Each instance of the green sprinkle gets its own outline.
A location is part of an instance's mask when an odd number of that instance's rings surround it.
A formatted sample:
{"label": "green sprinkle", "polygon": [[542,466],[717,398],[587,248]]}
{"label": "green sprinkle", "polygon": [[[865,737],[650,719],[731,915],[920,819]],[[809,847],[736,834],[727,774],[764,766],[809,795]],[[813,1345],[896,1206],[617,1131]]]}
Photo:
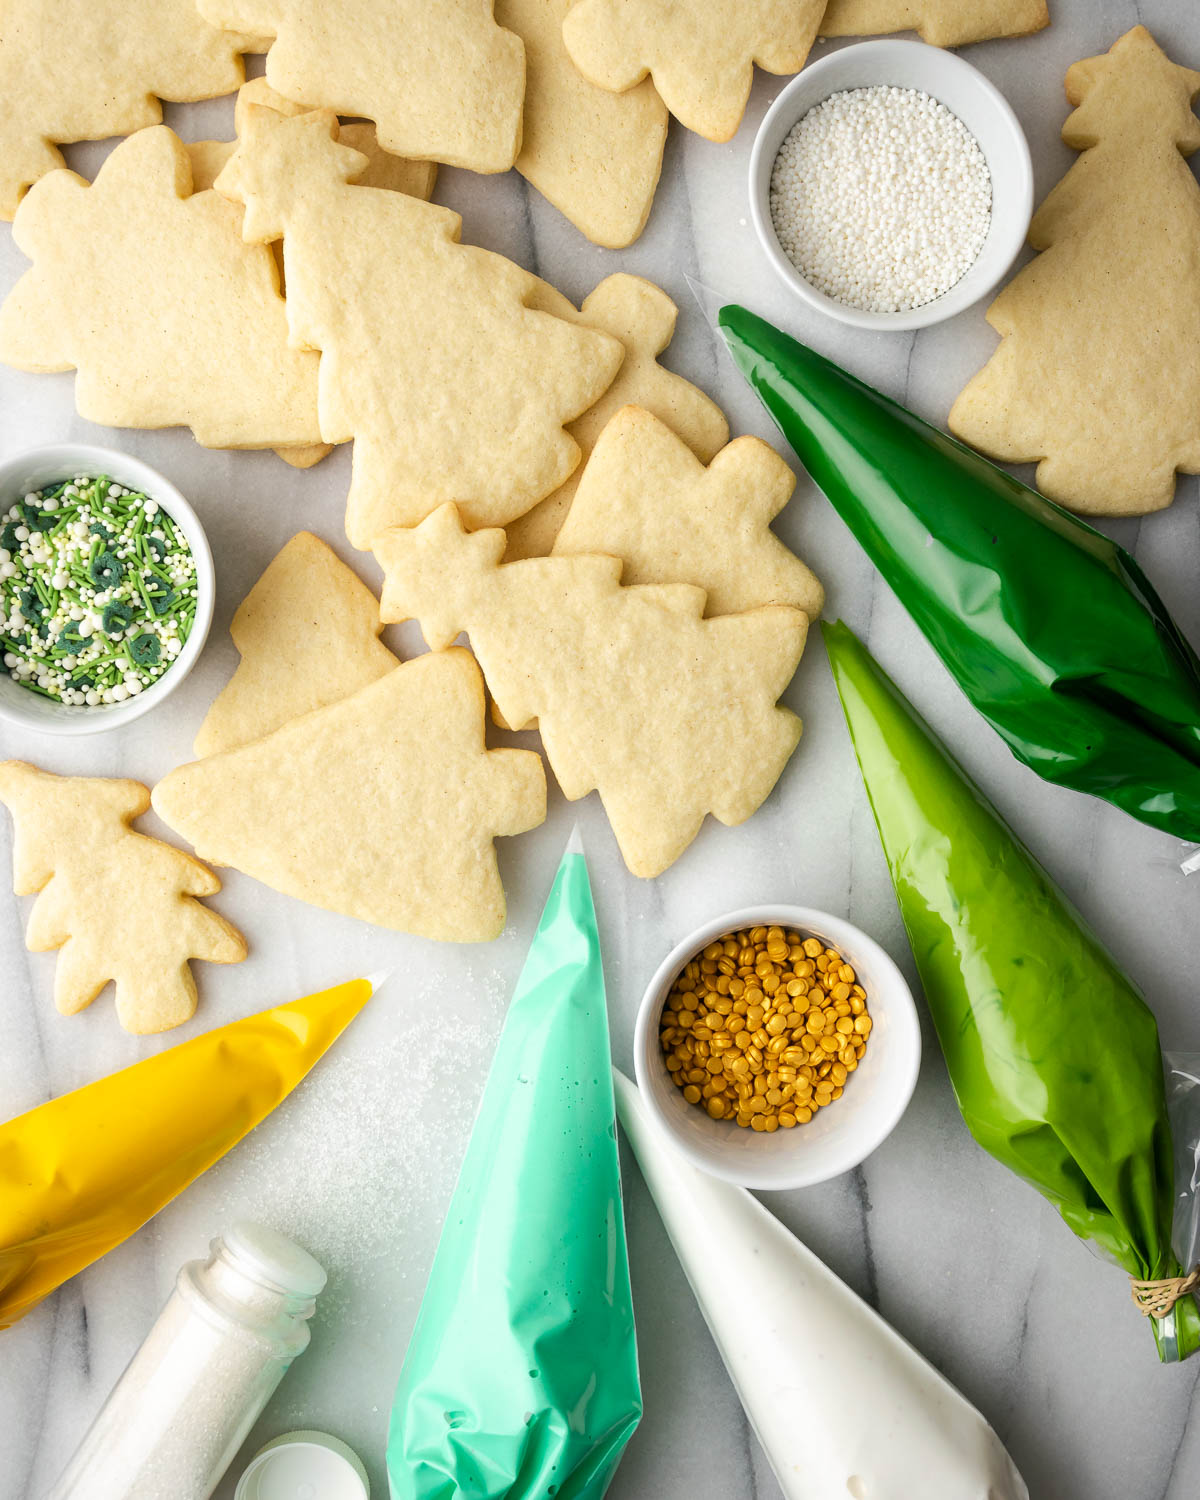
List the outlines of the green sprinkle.
{"label": "green sprinkle", "polygon": [[113,552],[104,549],[92,562],[88,572],[92,581],[100,589],[113,587],[120,582],[124,575],[124,570],[120,561]]}
{"label": "green sprinkle", "polygon": [[79,635],[79,622],[71,622],[59,635],[56,646],[66,654],[78,654],[88,646],[88,638]]}
{"label": "green sprinkle", "polygon": [[[10,678],[43,697],[83,706],[85,693],[112,695],[132,668],[145,687],[169,671],[174,659],[163,647],[168,639],[186,642],[195,619],[196,598],[194,562],[186,538],[165,511],[146,512],[147,496],[129,491],[113,493],[113,480],[103,476],[91,479],[66,479],[44,487],[27,502],[18,498],[9,507],[10,520],[0,525],[0,545],[8,555],[9,576],[0,580],[0,646]],[[87,615],[101,628],[83,633]],[[44,688],[37,679],[48,674],[54,685]],[[81,539],[76,527],[82,520],[88,534]],[[17,529],[27,529],[29,536],[18,540]],[[57,588],[52,580],[61,576],[65,586]]]}
{"label": "green sprinkle", "polygon": [[113,636],[121,635],[128,627],[134,623],[134,612],[124,603],[113,602],[104,607],[101,617],[102,627],[106,634]]}
{"label": "green sprinkle", "polygon": [[137,666],[155,665],[160,659],[161,649],[158,637],[151,632],[144,632],[130,639],[127,645],[127,649],[130,660]]}

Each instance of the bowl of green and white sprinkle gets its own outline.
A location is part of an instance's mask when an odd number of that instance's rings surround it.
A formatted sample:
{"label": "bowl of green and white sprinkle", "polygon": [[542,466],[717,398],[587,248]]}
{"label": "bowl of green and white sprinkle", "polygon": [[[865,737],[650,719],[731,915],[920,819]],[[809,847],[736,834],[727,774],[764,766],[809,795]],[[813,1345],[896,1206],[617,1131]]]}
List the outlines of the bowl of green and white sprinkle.
{"label": "bowl of green and white sprinkle", "polygon": [[114,728],[148,712],[182,682],[201,652],[211,621],[214,599],[214,572],[210,548],[196,514],[171,482],[140,461],[117,451],[75,443],[31,449],[0,463],[0,718],[46,734],[76,735]]}

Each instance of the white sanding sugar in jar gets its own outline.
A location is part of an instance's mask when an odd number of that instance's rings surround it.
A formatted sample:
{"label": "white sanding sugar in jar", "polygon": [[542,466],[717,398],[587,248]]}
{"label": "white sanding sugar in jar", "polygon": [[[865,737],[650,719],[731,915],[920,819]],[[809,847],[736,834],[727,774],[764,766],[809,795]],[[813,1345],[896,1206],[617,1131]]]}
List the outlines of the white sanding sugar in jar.
{"label": "white sanding sugar in jar", "polygon": [[326,1280],[324,1269],[299,1246],[260,1224],[240,1223],[223,1238],[214,1239],[208,1260],[188,1262],[179,1273],[174,1292],[46,1500],[207,1500],[291,1363],[309,1344],[308,1320]]}
{"label": "white sanding sugar in jar", "polygon": [[863,310],[882,313],[908,311],[932,301],[949,291],[975,263],[989,231],[992,199],[990,173],[979,143],[958,117],[936,99],[915,89],[883,85],[838,92],[808,111],[788,133],[775,159],[770,188],[771,217],[781,248],[803,278],[828,297]]}

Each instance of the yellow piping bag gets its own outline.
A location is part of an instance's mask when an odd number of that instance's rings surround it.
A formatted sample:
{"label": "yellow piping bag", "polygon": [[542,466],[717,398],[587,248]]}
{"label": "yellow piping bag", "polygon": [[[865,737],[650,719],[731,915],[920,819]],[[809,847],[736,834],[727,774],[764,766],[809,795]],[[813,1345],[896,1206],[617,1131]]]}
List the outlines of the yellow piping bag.
{"label": "yellow piping bag", "polygon": [[300,1082],[366,1003],[375,989],[372,980],[357,979],[211,1031],[40,1106],[0,1126],[0,1329],[10,1326],[71,1277],[124,1241],[258,1125]]}

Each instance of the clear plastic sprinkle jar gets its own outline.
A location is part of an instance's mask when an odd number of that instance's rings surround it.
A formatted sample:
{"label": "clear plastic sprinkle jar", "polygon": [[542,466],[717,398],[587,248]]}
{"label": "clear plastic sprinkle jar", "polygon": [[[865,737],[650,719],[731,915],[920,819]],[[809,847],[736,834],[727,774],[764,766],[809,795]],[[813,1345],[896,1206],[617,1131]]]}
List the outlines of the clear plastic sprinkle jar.
{"label": "clear plastic sprinkle jar", "polygon": [[47,1500],[207,1500],[290,1365],[310,1342],[308,1323],[326,1279],[324,1269],[303,1249],[266,1227],[244,1223],[213,1241],[208,1259],[190,1262],[180,1270],[175,1290]]}

